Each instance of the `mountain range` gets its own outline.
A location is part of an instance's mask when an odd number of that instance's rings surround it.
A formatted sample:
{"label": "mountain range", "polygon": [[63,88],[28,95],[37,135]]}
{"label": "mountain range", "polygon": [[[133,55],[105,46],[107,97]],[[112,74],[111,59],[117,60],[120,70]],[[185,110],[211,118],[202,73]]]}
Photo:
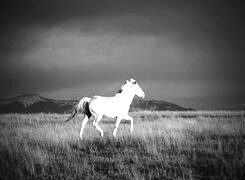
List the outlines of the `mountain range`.
{"label": "mountain range", "polygon": [[[78,100],[59,100],[46,98],[41,96],[37,94],[25,94],[23,95],[7,99],[0,99],[0,113],[55,113],[70,113],[75,105],[78,103]],[[131,111],[138,111],[142,110],[159,111],[167,110],[174,111],[181,111],[192,110],[194,109],[187,108],[168,102],[161,100],[146,100],[134,99],[131,105],[130,110]]]}

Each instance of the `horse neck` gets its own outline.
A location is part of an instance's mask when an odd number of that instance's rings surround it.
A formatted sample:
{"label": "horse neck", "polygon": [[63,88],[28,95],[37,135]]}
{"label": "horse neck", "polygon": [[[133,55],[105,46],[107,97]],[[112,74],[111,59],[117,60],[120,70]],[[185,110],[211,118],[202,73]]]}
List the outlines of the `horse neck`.
{"label": "horse neck", "polygon": [[124,103],[130,106],[130,105],[132,102],[135,95],[134,93],[128,92],[121,92],[120,94],[116,94],[123,100]]}

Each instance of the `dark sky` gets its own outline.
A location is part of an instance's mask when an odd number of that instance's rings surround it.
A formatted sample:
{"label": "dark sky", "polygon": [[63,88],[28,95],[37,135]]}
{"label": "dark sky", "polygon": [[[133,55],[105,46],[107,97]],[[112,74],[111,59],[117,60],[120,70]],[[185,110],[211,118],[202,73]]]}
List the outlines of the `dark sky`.
{"label": "dark sky", "polygon": [[161,99],[174,102],[181,105],[198,109],[225,109],[245,103],[245,86],[244,35],[245,29],[244,22],[244,11],[245,7],[242,1],[201,1],[195,0],[191,1],[137,0],[30,0],[21,1],[17,0],[10,0],[0,6],[0,20],[1,24],[0,33],[0,98],[5,98],[25,93],[35,92],[47,97],[62,99],[75,99],[96,94],[109,96],[114,94],[125,80],[131,78],[136,79],[144,90],[148,99]]}

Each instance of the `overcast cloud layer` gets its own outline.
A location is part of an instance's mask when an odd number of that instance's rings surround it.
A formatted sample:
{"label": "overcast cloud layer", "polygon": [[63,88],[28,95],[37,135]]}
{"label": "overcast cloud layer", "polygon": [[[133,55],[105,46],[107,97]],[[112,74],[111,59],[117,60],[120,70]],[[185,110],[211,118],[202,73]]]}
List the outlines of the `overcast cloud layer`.
{"label": "overcast cloud layer", "polygon": [[50,1],[44,0],[27,0],[22,2],[17,1],[10,1],[1,7],[0,12],[1,27],[0,32],[0,97],[4,98],[30,92],[35,92],[45,96],[61,99],[77,99],[83,96],[91,96],[95,94],[104,95],[113,95],[125,80],[132,77],[139,81],[146,94],[147,99],[161,99],[174,102],[178,104],[199,109],[226,109],[236,105],[245,103],[245,93],[244,32],[244,5],[238,2],[224,1],[155,1],[97,0],[77,1],[54,0]]}

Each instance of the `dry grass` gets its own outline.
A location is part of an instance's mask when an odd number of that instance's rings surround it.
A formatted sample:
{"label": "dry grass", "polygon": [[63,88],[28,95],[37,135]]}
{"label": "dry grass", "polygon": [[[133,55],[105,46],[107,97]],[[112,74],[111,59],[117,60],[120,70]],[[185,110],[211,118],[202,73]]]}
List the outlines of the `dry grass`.
{"label": "dry grass", "polygon": [[99,138],[99,133],[92,125],[92,121],[89,122],[84,131],[84,140],[79,140],[79,134],[82,116],[78,117],[74,120],[68,123],[63,122],[69,115],[45,114],[36,114],[24,115],[18,114],[0,115],[0,179],[243,179],[245,176],[245,149],[244,145],[245,141],[245,112],[211,111],[191,111],[189,112],[137,112],[130,114],[134,117],[135,123],[135,128],[132,134],[129,132],[130,126],[127,121],[122,121],[118,130],[117,138],[112,137],[115,120],[104,118],[100,124],[105,133],[105,138]]}

